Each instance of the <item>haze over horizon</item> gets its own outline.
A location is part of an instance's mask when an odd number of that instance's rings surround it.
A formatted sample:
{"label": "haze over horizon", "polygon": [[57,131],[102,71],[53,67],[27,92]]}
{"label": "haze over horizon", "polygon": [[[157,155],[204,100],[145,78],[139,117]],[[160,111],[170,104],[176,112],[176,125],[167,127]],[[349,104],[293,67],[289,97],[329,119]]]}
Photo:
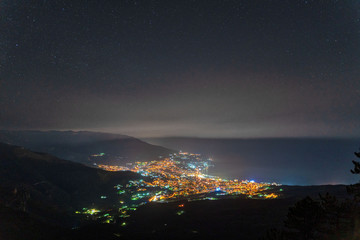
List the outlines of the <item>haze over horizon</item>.
{"label": "haze over horizon", "polygon": [[201,154],[206,159],[210,157],[214,166],[209,169],[209,174],[227,179],[243,179],[254,180],[258,182],[275,182],[288,185],[350,184],[358,181],[357,176],[350,174],[351,162],[354,158],[353,152],[359,149],[360,138],[244,138],[240,139],[228,138],[203,138],[179,137],[149,138],[135,139],[116,134],[106,134],[97,132],[49,131],[6,131],[0,130],[0,141],[14,145],[21,146],[34,151],[49,153],[63,159],[89,164],[89,156],[104,154],[104,158],[98,159],[101,164],[107,163],[116,166],[124,166],[130,162],[158,160],[160,156],[168,156],[179,151]]}
{"label": "haze over horizon", "polygon": [[96,1],[87,4],[57,0],[32,2],[4,0],[0,2],[1,25],[0,40],[0,129],[68,129],[113,132],[139,137],[179,136],[252,138],[261,137],[360,137],[360,83],[359,79],[360,51],[360,1],[265,1],[261,2],[245,1],[177,1]]}
{"label": "haze over horizon", "polygon": [[158,132],[153,132],[149,133],[146,131],[139,131],[139,132],[134,129],[134,131],[126,129],[123,132],[118,130],[102,129],[104,128],[98,129],[56,129],[26,128],[27,129],[19,128],[4,128],[0,130],[1,131],[34,131],[49,132],[53,131],[66,132],[70,131],[75,132],[88,132],[108,134],[121,135],[132,137],[144,140],[146,141],[150,139],[217,139],[232,140],[230,139],[239,140],[245,140],[268,139],[310,139],[308,140],[315,139],[360,139],[360,136],[356,135],[342,135],[338,136],[334,135],[330,136],[314,135],[282,136],[265,136],[261,135],[241,136],[222,136],[221,134],[217,135],[180,135],[171,135],[166,133],[162,134],[158,134]]}

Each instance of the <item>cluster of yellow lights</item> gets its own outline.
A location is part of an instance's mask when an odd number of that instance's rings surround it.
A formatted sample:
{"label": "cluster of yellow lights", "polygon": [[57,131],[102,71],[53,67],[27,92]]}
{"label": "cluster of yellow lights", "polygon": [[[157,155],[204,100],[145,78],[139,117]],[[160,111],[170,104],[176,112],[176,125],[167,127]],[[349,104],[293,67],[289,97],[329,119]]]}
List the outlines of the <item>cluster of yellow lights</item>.
{"label": "cluster of yellow lights", "polygon": [[132,170],[127,167],[121,166],[106,165],[102,164],[98,164],[97,166],[102,169],[108,171],[130,171]]}
{"label": "cluster of yellow lights", "polygon": [[130,168],[118,166],[98,165],[101,168],[108,171],[122,171],[126,170],[135,172],[148,174],[148,176],[152,176],[152,181],[145,182],[148,187],[159,187],[167,190],[150,198],[149,201],[157,201],[162,200],[177,199],[199,194],[204,194],[217,191],[227,194],[238,195],[242,194],[250,196],[261,196],[265,198],[276,198],[279,196],[274,193],[264,193],[270,186],[272,184],[264,183],[258,183],[251,181],[227,180],[217,177],[202,174],[198,168],[193,169],[184,167],[184,165],[176,161],[167,158],[167,159],[159,161],[143,162],[137,162]]}

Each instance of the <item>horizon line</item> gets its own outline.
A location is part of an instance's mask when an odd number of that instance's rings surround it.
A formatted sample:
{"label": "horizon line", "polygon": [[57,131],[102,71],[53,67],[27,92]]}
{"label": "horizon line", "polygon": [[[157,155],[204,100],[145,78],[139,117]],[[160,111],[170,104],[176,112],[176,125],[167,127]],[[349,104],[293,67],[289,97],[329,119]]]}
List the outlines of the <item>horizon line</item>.
{"label": "horizon line", "polygon": [[169,139],[173,138],[184,139],[188,138],[197,139],[229,139],[227,140],[236,139],[250,140],[261,139],[356,139],[360,138],[360,136],[256,136],[252,137],[246,136],[248,137],[234,136],[219,136],[221,137],[213,136],[186,136],[174,135],[152,136],[141,136],[131,135],[124,133],[105,131],[92,130],[84,129],[1,129],[0,127],[0,131],[19,132],[81,132],[100,133],[105,134],[120,135],[137,138],[142,139]]}

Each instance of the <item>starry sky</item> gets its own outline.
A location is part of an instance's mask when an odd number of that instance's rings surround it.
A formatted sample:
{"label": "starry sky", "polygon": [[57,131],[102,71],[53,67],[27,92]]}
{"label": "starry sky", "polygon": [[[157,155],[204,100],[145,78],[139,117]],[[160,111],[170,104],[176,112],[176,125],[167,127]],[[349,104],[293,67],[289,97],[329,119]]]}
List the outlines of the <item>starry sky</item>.
{"label": "starry sky", "polygon": [[360,1],[353,1],[239,0],[181,0],[177,1],[133,0],[96,1],[34,0],[0,0],[0,129],[23,129],[90,130],[121,133],[139,137],[184,136],[238,138],[269,137],[360,137]]}

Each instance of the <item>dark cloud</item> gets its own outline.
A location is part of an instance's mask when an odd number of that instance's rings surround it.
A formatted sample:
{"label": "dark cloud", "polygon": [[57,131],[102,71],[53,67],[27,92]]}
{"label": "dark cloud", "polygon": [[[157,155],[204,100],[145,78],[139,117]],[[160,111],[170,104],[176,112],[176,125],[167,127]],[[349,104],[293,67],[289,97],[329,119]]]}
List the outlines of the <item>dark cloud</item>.
{"label": "dark cloud", "polygon": [[139,136],[160,136],[167,135],[217,137],[337,136],[360,136],[360,74],[358,68],[360,61],[360,18],[358,1],[146,1],[94,1],[87,3],[64,1],[5,1],[1,1],[0,68],[0,128],[43,129],[81,129],[113,131]]}

